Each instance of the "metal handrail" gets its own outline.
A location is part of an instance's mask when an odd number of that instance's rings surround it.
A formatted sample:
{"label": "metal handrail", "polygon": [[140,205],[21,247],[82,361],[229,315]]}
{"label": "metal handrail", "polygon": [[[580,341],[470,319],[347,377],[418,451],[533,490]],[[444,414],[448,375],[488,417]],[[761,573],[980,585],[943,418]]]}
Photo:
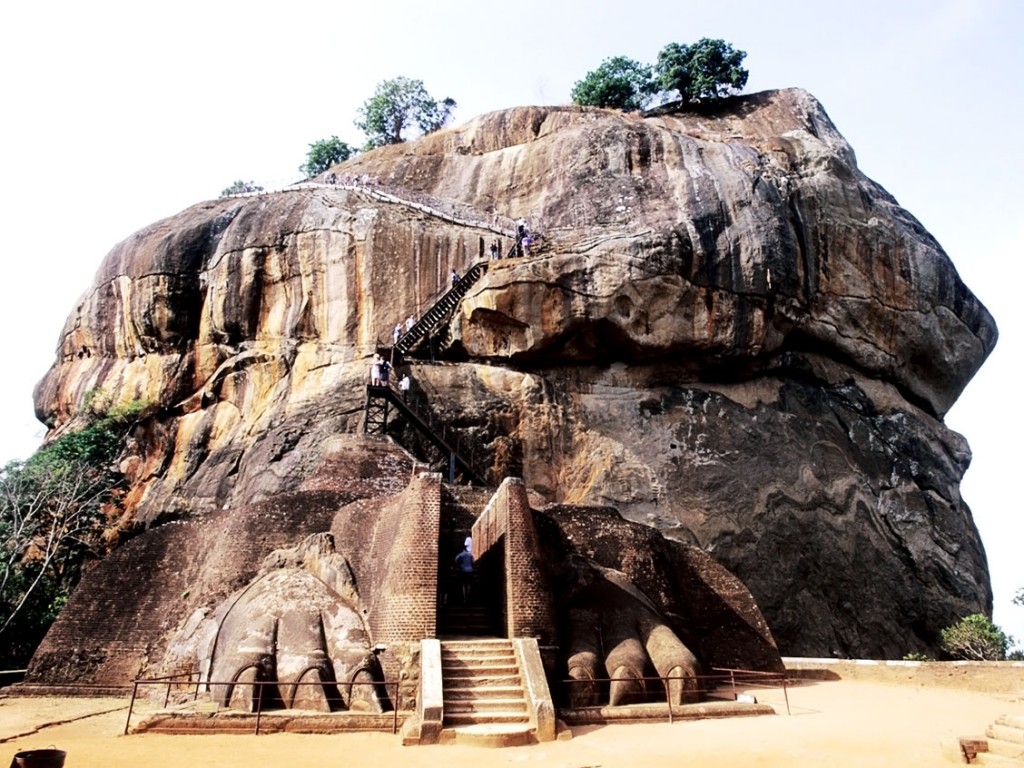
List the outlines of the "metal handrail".
{"label": "metal handrail", "polygon": [[[559,681],[564,685],[589,683],[609,684],[613,682],[661,682],[665,691],[668,714],[668,722],[672,724],[674,715],[669,683],[681,680],[715,683],[728,683],[734,694],[741,683],[744,688],[781,688],[783,692],[787,715],[792,715],[788,695],[788,678],[785,672],[769,672],[758,670],[723,668],[713,668],[719,674],[645,676],[635,677],[620,677],[566,678]],[[719,686],[698,686],[695,692],[703,694],[709,693]],[[594,709],[600,707],[580,707],[572,709]]]}
{"label": "metal handrail", "polygon": [[[133,680],[132,694],[123,735],[128,735],[135,702],[140,686],[153,685],[167,685],[164,702],[165,708],[170,697],[171,687],[176,680],[187,678],[190,685],[194,682],[193,702],[198,699],[200,686],[235,685],[251,685],[260,689],[256,698],[256,720],[253,735],[259,735],[262,716],[263,690],[264,686],[281,686],[283,681],[276,680],[248,681],[240,684],[238,680],[228,681],[215,681],[199,680],[197,673],[182,673],[154,678]],[[396,734],[398,730],[400,680],[373,680],[363,681],[334,682],[335,685],[348,687],[350,700],[353,686],[383,686],[390,696],[390,686],[394,686],[394,697],[392,701],[392,734]],[[287,682],[288,686],[311,686],[324,687],[324,682],[309,681]]]}

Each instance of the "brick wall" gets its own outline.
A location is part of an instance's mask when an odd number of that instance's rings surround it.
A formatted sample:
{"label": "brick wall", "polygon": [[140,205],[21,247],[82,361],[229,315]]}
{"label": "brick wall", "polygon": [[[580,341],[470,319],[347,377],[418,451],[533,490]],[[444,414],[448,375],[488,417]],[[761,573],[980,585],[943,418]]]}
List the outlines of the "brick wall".
{"label": "brick wall", "polygon": [[506,478],[473,527],[473,552],[475,560],[482,560],[491,551],[503,551],[504,569],[506,630],[508,637],[537,637],[542,644],[556,643],[553,598],[545,571],[543,557],[524,482],[518,478]]}
{"label": "brick wall", "polygon": [[371,634],[374,642],[407,641],[436,636],[439,540],[441,509],[441,474],[425,473],[416,476],[399,496],[380,502],[366,558],[356,566],[358,578],[369,581],[368,602]]}

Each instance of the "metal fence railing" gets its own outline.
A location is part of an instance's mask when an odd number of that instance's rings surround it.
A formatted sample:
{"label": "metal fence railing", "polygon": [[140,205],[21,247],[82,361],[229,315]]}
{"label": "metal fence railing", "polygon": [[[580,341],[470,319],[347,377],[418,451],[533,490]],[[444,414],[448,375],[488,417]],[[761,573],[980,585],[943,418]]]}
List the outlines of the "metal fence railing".
{"label": "metal fence railing", "polygon": [[[276,680],[256,681],[214,681],[200,680],[196,673],[184,673],[175,675],[134,680],[124,732],[126,736],[129,732],[136,701],[141,687],[165,687],[163,706],[167,707],[173,690],[183,691],[192,697],[193,702],[198,700],[201,688],[208,690],[214,686],[252,686],[254,690],[255,713],[254,735],[259,735],[264,712],[263,705],[265,698],[264,692],[267,687],[278,687],[285,685],[290,687],[311,686],[323,688],[325,684],[317,681],[295,682],[284,683]],[[392,717],[391,727],[393,735],[398,732],[399,703],[399,692],[400,680],[370,680],[366,681],[332,682],[332,686],[348,690],[350,701],[353,688],[359,686],[371,686],[375,688],[382,688],[390,695],[393,690],[391,713]]]}
{"label": "metal fence railing", "polygon": [[[675,713],[673,706],[673,682],[685,686],[686,694],[697,694],[701,698],[713,695],[731,694],[734,698],[742,691],[761,688],[770,689],[781,689],[784,697],[787,716],[791,714],[788,693],[789,682],[785,672],[767,672],[754,670],[723,668],[712,668],[712,673],[693,676],[681,675],[605,678],[567,678],[559,681],[567,692],[573,686],[588,684],[606,689],[614,682],[640,682],[646,687],[650,684],[660,685],[664,691],[668,722],[672,723]],[[599,709],[602,705],[565,708],[577,710]],[[683,704],[674,704],[677,709]]]}

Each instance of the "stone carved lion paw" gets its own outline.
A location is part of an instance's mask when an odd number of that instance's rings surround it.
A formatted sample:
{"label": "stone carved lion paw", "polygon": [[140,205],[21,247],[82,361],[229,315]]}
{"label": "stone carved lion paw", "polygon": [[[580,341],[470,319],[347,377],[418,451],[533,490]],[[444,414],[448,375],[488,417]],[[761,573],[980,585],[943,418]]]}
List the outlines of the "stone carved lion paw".
{"label": "stone carved lion paw", "polygon": [[[224,601],[199,630],[197,653],[214,700],[222,705],[243,708],[291,708],[333,711],[349,708],[382,711],[378,686],[367,684],[382,679],[378,662],[372,651],[349,564],[335,549],[330,533],[312,535],[293,549],[275,551],[266,558],[259,573],[247,586]],[[258,681],[277,681],[277,685],[253,686]]]}
{"label": "stone carved lion paw", "polygon": [[[607,694],[607,703],[613,706],[636,703],[666,696],[673,705],[699,700],[698,679],[700,668],[697,658],[665,623],[649,599],[622,573],[589,562],[576,569],[581,578],[569,607],[569,642],[568,673],[570,678],[579,682],[569,684],[569,706],[574,707],[599,706]],[[661,677],[663,681],[643,680],[654,676]]]}

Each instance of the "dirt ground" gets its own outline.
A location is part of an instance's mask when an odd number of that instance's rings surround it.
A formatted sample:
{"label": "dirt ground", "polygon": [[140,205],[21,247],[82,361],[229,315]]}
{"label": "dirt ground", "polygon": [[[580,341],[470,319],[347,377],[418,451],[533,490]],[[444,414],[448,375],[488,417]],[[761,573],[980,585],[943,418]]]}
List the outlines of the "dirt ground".
{"label": "dirt ground", "polygon": [[199,736],[123,735],[128,701],[117,699],[0,698],[0,765],[6,766],[16,752],[54,746],[67,752],[67,768],[94,768],[114,766],[251,768],[261,766],[315,768],[330,764],[388,766],[471,765],[475,768],[537,765],[570,768],[604,768],[694,765],[735,766],[828,766],[832,768],[875,766],[940,766],[956,764],[953,749],[958,736],[982,735],[999,714],[1024,715],[1024,696],[858,681],[804,681],[788,691],[792,715],[787,715],[781,690],[756,691],[759,701],[773,705],[778,715],[644,725],[620,725],[572,729],[573,739],[532,746],[500,749],[460,746],[402,747],[397,737],[388,734]]}

